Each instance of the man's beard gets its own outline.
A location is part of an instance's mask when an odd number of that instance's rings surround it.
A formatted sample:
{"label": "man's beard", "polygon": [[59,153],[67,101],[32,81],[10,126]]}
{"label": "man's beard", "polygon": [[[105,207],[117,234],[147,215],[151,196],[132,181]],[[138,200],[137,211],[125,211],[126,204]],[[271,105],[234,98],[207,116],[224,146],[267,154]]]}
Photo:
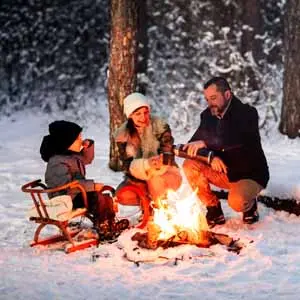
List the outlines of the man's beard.
{"label": "man's beard", "polygon": [[209,106],[212,115],[215,116],[220,116],[224,110],[225,109],[222,109],[216,106],[211,106],[210,108]]}

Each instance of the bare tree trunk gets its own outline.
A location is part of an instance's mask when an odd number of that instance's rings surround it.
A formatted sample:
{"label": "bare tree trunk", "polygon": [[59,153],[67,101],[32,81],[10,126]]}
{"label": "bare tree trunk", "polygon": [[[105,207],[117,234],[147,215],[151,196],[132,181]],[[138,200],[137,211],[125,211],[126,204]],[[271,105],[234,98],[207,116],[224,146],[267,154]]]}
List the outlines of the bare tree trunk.
{"label": "bare tree trunk", "polygon": [[284,88],[283,92],[284,96],[282,105],[281,118],[279,129],[281,133],[285,134],[290,138],[295,138],[300,136],[300,79],[299,67],[300,63],[300,22],[299,24],[300,16],[300,0],[287,0],[284,21],[284,56]]}
{"label": "bare tree trunk", "polygon": [[253,57],[257,63],[262,57],[263,52],[262,51],[262,40],[257,38],[257,35],[260,35],[262,32],[262,22],[260,8],[260,0],[248,0],[243,2],[242,6],[242,10],[243,32],[241,43],[242,43],[241,48],[243,54],[249,51],[252,51]]}
{"label": "bare tree trunk", "polygon": [[[147,3],[147,1],[143,0],[138,2],[138,26],[137,31],[138,51],[138,55],[137,74],[147,76],[147,71],[149,54],[148,45],[148,36],[147,32],[148,26]],[[147,88],[147,82],[144,81],[146,80],[138,80],[137,83],[138,91],[144,94],[146,94]]]}
{"label": "bare tree trunk", "polygon": [[113,138],[113,134],[117,127],[121,125],[124,120],[123,110],[122,110],[124,98],[129,94],[135,90],[136,86],[137,49],[137,0],[111,0],[111,28],[110,51],[109,65],[108,84],[108,99],[110,119],[110,156],[109,167],[113,170],[117,171],[121,169],[121,164],[119,158],[118,150]]}
{"label": "bare tree trunk", "polygon": [[[262,22],[260,8],[260,0],[247,0],[242,3],[242,16],[241,14],[242,22],[242,26],[243,32],[241,40],[241,51],[243,55],[248,52],[251,52],[255,62],[258,64],[263,57],[262,44],[262,39],[259,39],[256,37],[262,33]],[[249,79],[249,83],[250,87],[254,90],[259,90],[260,88],[252,68],[248,67],[246,70]]]}

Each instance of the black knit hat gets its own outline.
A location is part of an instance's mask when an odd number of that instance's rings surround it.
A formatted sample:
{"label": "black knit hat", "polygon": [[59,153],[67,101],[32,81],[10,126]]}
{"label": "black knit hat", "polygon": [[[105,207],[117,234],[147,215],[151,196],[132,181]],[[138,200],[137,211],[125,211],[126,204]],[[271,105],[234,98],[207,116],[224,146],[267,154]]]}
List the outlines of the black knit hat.
{"label": "black knit hat", "polygon": [[43,160],[47,162],[53,155],[57,154],[61,154],[65,152],[73,143],[75,141],[82,130],[82,127],[81,127],[75,123],[62,120],[52,122],[49,126],[49,135],[44,136],[40,149],[40,153]]}

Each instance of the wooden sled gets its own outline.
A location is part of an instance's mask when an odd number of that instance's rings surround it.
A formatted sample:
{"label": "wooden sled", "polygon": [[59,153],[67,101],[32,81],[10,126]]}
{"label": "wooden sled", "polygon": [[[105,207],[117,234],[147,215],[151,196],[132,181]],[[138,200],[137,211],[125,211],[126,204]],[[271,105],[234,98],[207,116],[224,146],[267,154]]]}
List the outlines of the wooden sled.
{"label": "wooden sled", "polygon": [[[34,203],[34,207],[32,209],[33,214],[29,218],[29,220],[39,224],[35,232],[33,241],[29,246],[43,245],[47,245],[61,241],[67,241],[69,242],[65,248],[65,252],[69,253],[89,247],[94,245],[98,245],[98,241],[97,237],[77,242],[72,238],[81,231],[81,228],[72,228],[70,221],[79,217],[85,217],[92,220],[91,216],[88,212],[88,204],[86,192],[82,186],[80,185],[78,181],[74,181],[56,188],[48,189],[46,185],[42,183],[40,179],[28,183],[22,186],[22,191],[26,193],[30,193],[32,199]],[[52,208],[49,204],[52,199],[48,200],[44,200],[44,197],[49,193],[61,191],[69,189],[74,189],[79,190],[83,198],[85,207],[74,210],[71,210],[57,214],[53,214]],[[40,239],[39,236],[43,228],[48,225],[54,225],[60,230],[60,234],[53,235],[46,238]],[[104,187],[103,191],[109,189]],[[66,195],[62,197],[71,197]]]}

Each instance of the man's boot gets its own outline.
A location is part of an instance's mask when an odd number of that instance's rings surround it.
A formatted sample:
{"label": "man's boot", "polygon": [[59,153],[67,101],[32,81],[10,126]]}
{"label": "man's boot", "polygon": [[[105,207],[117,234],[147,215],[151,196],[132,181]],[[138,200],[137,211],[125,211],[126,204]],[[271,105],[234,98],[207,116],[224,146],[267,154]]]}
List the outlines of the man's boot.
{"label": "man's boot", "polygon": [[205,207],[207,208],[206,218],[209,228],[213,228],[216,225],[220,225],[225,223],[225,218],[220,204],[219,202],[217,206],[209,206]]}
{"label": "man's boot", "polygon": [[246,224],[252,224],[258,221],[259,220],[259,216],[257,208],[257,200],[255,200],[253,205],[251,209],[246,212],[243,213],[243,222]]}

